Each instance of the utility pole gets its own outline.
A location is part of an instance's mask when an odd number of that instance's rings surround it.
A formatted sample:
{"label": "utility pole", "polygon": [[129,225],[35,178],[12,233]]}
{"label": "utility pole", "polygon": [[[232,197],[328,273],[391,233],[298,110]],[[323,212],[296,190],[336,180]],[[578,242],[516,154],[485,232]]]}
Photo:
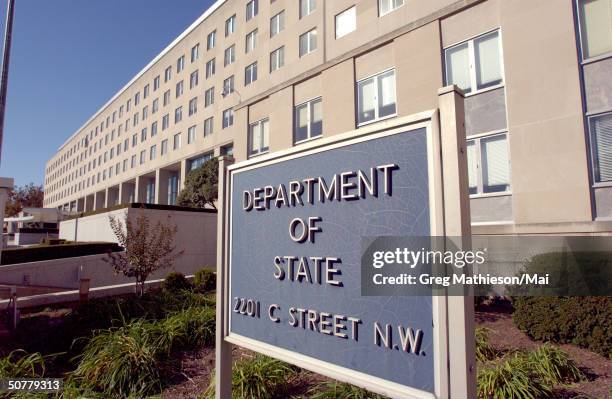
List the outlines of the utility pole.
{"label": "utility pole", "polygon": [[5,113],[9,71],[10,55],[14,9],[15,0],[8,0],[7,5],[7,14],[5,28],[4,42],[3,55],[0,76],[0,160],[2,155],[2,148],[4,128]]}

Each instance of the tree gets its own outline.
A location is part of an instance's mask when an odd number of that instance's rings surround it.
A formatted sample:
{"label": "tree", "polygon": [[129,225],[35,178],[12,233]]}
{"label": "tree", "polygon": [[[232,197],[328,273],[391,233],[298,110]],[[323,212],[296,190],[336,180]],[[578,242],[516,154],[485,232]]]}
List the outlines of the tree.
{"label": "tree", "polygon": [[5,213],[7,217],[12,217],[20,213],[24,207],[32,207],[39,208],[43,207],[43,203],[44,193],[42,185],[35,185],[32,183],[21,187],[16,187],[9,190],[8,197],[5,208]]}
{"label": "tree", "polygon": [[218,197],[218,159],[212,158],[204,163],[202,166],[192,171],[187,175],[184,188],[179,195],[177,202],[180,206],[199,208],[204,208],[208,205],[216,210],[215,202]]}
{"label": "tree", "polygon": [[171,267],[175,259],[182,255],[184,251],[176,251],[174,244],[174,238],[178,230],[176,226],[169,223],[158,222],[152,227],[149,217],[142,211],[133,222],[126,214],[125,222],[109,215],[110,226],[118,240],[119,245],[124,248],[125,252],[109,252],[104,260],[113,267],[115,274],[121,273],[127,277],[136,279],[136,291],[139,296],[143,294],[146,280],[150,274],[158,270]]}

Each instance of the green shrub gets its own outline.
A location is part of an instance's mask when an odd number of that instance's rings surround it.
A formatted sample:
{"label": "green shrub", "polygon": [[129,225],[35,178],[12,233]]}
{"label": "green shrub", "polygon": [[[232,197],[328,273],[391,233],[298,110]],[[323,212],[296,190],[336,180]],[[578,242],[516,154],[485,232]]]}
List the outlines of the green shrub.
{"label": "green shrub", "polygon": [[212,343],[215,335],[215,309],[207,307],[192,307],[170,315],[165,319],[154,321],[142,319],[134,320],[121,327],[99,331],[87,342],[82,354],[78,357],[79,365],[72,375],[83,389],[98,390],[112,397],[126,397],[130,396],[141,397],[158,392],[161,388],[161,379],[158,371],[161,362],[167,358],[173,350],[181,348],[190,348]]}
{"label": "green shrub", "polygon": [[547,342],[570,343],[586,348],[607,357],[612,355],[612,320],[609,316],[612,312],[612,297],[515,297],[512,302],[515,309],[512,320],[519,329],[535,340]]}
{"label": "green shrub", "polygon": [[216,289],[216,274],[212,268],[204,268],[199,270],[195,273],[194,280],[194,284],[198,290],[202,292],[206,292],[211,291]]}
{"label": "green shrub", "polygon": [[40,353],[35,353],[29,354],[22,350],[16,350],[11,352],[6,357],[0,357],[0,378],[39,378],[43,376],[45,371],[45,363],[44,359]]}
{"label": "green shrub", "polygon": [[584,377],[575,362],[562,350],[549,344],[546,344],[530,352],[526,356],[526,360],[529,364],[530,368],[547,384],[553,385],[578,382]]}
{"label": "green shrub", "polygon": [[172,293],[176,293],[183,290],[188,290],[192,288],[191,284],[185,277],[183,273],[177,272],[170,272],[166,277],[162,285],[163,289]]}
{"label": "green shrub", "polygon": [[368,391],[362,388],[350,384],[333,381],[334,382],[325,382],[317,385],[311,389],[310,388],[308,399],[384,399],[385,397]]}
{"label": "green shrub", "polygon": [[[234,365],[232,377],[232,398],[237,399],[268,399],[278,397],[287,397],[285,394],[289,387],[289,381],[297,375],[298,369],[284,362],[262,355],[256,355],[255,357],[241,360]],[[215,379],[213,374],[211,377],[211,383],[201,398],[210,399],[215,397],[215,388],[214,383]]]}
{"label": "green shrub", "polygon": [[507,359],[496,364],[490,365],[479,370],[477,377],[477,386],[478,398],[485,399],[533,399],[546,398],[552,396],[552,387],[541,380],[530,367],[530,363],[521,355],[516,355],[511,358]]}
{"label": "green shrub", "polygon": [[490,329],[482,327],[477,327],[475,334],[476,342],[475,349],[476,359],[480,362],[484,362],[489,361],[494,359],[498,356],[499,352],[489,343],[488,338],[491,331]]}

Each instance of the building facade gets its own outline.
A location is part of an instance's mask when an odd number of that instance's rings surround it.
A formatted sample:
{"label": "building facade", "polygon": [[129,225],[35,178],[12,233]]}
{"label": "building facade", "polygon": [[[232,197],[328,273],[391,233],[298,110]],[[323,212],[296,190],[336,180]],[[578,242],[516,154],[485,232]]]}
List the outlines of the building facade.
{"label": "building facade", "polygon": [[232,154],[239,161],[386,120],[436,108],[438,88],[454,83],[464,91],[472,221],[475,234],[539,233],[607,233],[612,231],[612,118],[612,0],[602,0],[219,0],[106,104],[58,150],[45,167],[45,206],[83,212],[127,202],[174,204],[188,172],[213,156]]}

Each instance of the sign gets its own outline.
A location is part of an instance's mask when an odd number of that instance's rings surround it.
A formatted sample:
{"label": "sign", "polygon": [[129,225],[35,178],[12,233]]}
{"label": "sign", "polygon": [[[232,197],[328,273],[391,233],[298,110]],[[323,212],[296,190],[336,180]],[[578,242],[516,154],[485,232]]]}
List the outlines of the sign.
{"label": "sign", "polygon": [[445,376],[441,359],[446,328],[439,298],[431,296],[405,297],[361,296],[361,268],[362,238],[377,236],[435,236],[437,197],[435,189],[434,144],[431,121],[427,121],[360,136],[345,136],[302,151],[294,148],[287,154],[230,166],[229,171],[229,291],[227,299],[228,341],[334,378],[353,383],[377,392],[393,396],[435,398]]}

